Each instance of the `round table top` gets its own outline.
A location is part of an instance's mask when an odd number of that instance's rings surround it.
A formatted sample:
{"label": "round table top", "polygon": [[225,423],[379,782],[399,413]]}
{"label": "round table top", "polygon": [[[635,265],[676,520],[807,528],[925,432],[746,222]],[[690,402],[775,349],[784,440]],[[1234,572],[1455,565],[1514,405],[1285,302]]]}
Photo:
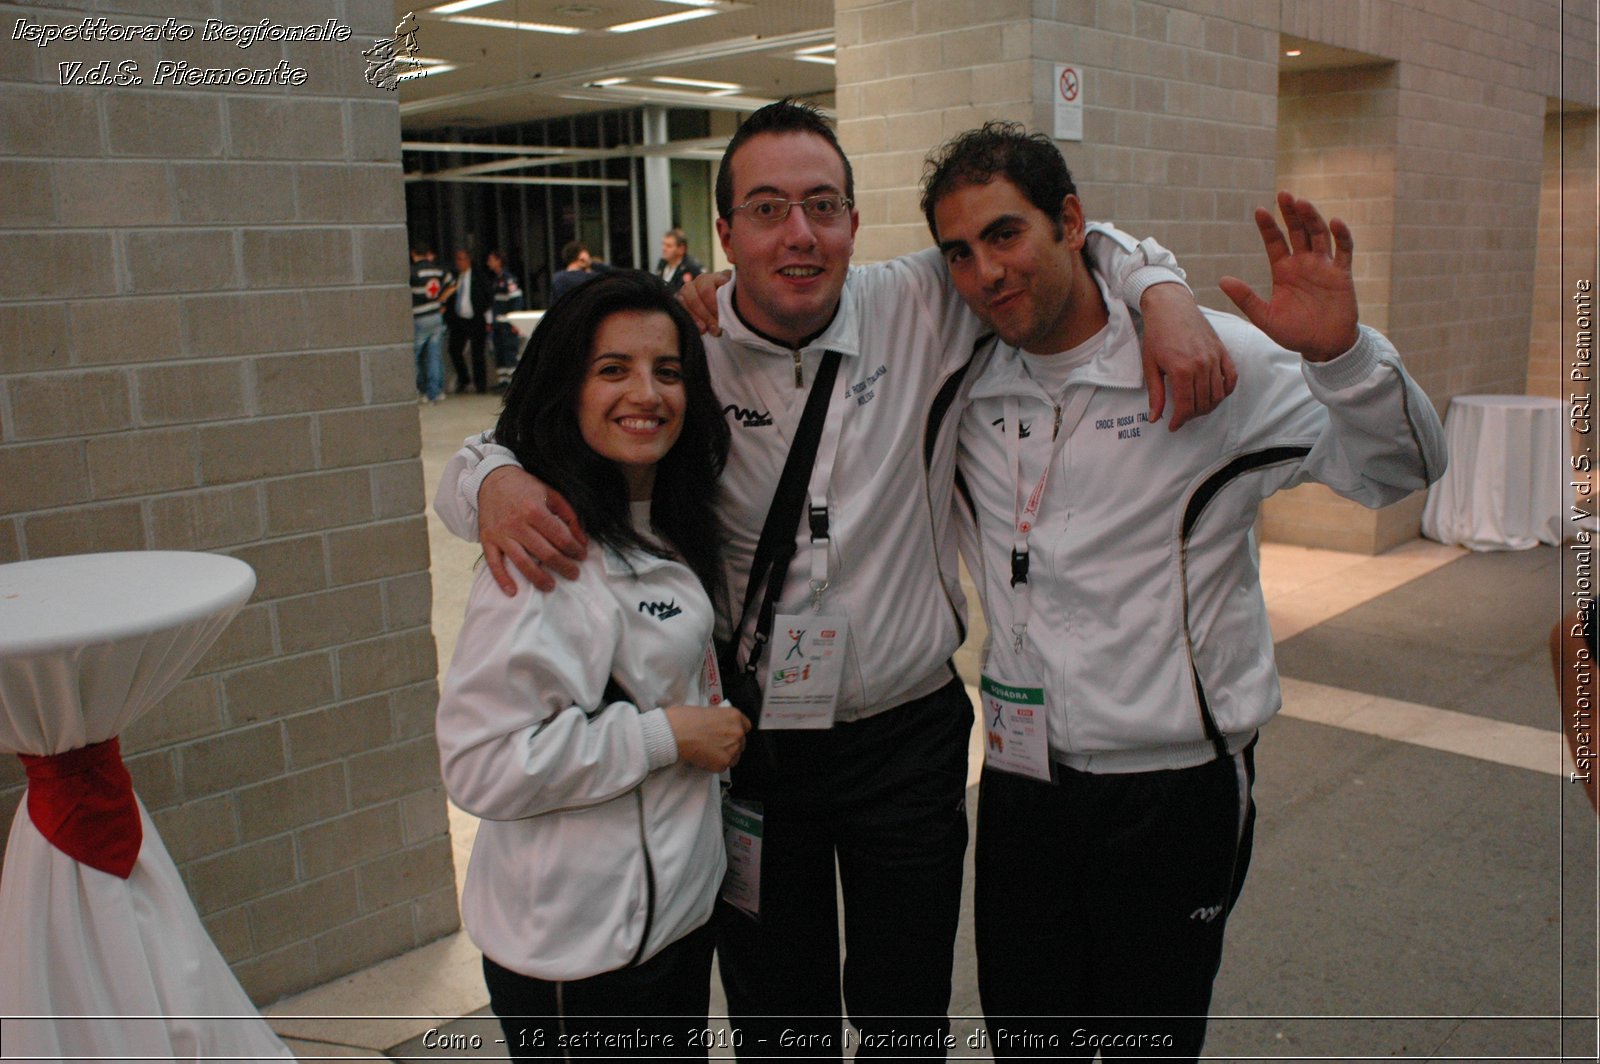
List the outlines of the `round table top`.
{"label": "round table top", "polygon": [[1534,410],[1543,409],[1558,409],[1563,406],[1559,399],[1543,396],[1519,395],[1474,394],[1455,397],[1450,401],[1454,404],[1469,406],[1526,409]]}
{"label": "round table top", "polygon": [[255,574],[249,565],[235,558],[198,552],[149,551],[72,555],[0,565],[0,658],[19,658],[114,641],[189,624],[242,605],[255,588]]}

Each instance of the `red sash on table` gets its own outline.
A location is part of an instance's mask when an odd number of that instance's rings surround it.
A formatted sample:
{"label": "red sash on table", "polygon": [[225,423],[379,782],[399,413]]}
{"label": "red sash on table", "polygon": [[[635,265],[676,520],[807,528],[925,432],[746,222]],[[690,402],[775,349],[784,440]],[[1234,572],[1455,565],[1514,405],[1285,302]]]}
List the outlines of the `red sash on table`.
{"label": "red sash on table", "polygon": [[49,843],[79,862],[127,880],[130,875],[142,845],[142,827],[129,773],[121,759],[118,739],[114,738],[55,755],[19,755],[28,779],[27,806],[30,818]]}

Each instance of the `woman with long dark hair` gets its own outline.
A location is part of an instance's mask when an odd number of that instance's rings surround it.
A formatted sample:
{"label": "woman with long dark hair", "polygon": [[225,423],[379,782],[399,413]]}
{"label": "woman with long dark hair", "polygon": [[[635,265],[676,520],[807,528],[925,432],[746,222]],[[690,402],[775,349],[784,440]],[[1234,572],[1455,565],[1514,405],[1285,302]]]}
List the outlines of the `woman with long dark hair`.
{"label": "woman with long dark hair", "polygon": [[446,789],[457,805],[482,819],[463,891],[462,920],[484,955],[485,978],[513,1058],[594,1054],[636,1057],[706,1055],[692,1035],[706,1026],[712,943],[707,925],[724,869],[717,774],[737,760],[749,724],[741,712],[718,701],[707,671],[715,599],[721,594],[720,534],[712,503],[729,442],[696,328],[657,277],[628,270],[597,278],[557,303],[542,319],[512,379],[495,435],[528,468],[567,499],[593,544],[578,578],[541,593],[520,578],[516,596],[507,598],[480,568],[441,697],[437,729]]}

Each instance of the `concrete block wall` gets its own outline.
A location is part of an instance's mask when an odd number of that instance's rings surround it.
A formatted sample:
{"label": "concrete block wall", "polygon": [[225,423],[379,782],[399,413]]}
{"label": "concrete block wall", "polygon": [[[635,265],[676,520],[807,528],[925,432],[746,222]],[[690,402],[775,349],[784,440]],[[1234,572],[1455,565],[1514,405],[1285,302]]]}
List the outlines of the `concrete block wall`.
{"label": "concrete block wall", "polygon": [[[1280,76],[1276,184],[1315,201],[1327,216],[1345,219],[1358,242],[1354,267],[1362,321],[1388,331],[1394,248],[1398,90],[1394,63],[1299,72],[1292,71],[1287,60]],[[1310,484],[1275,495],[1262,504],[1261,534],[1266,539],[1370,554],[1390,544],[1376,540],[1381,518],[1320,485]],[[1399,537],[1410,538],[1420,517],[1421,495],[1391,509],[1409,521],[1412,531]]]}
{"label": "concrete block wall", "polygon": [[856,242],[856,262],[882,261],[933,243],[918,204],[923,161],[928,151],[952,135],[991,118],[1030,121],[1033,72],[1030,15],[1032,5],[1025,0],[835,0],[836,94],[839,142],[851,159],[862,223]]}
{"label": "concrete block wall", "polygon": [[[0,562],[103,550],[184,549],[228,553],[252,564],[260,581],[253,598],[189,678],[122,737],[135,785],[173,855],[207,927],[253,997],[267,1002],[436,938],[458,925],[445,807],[433,738],[436,672],[411,348],[397,98],[365,83],[362,49],[394,29],[386,1],[66,0],[13,9],[0,50],[0,348]],[[353,31],[349,41],[257,42],[245,50],[225,41],[56,41],[42,48],[9,32],[19,19],[68,26],[99,16],[114,24],[319,23],[332,17]],[[153,85],[162,59],[209,67],[303,67],[304,84],[272,87]],[[144,85],[63,86],[59,63],[135,62]],[[22,795],[19,766],[0,762],[0,813],[9,818]]]}
{"label": "concrete block wall", "polygon": [[[1555,98],[1594,108],[1596,16],[1591,6],[1539,0],[1513,2],[1418,0],[1057,0],[1026,5],[990,4],[967,12],[991,47],[1024,48],[1032,71],[1029,98],[1018,100],[1014,78],[999,85],[966,77],[936,89],[938,70],[959,30],[923,11],[947,5],[838,0],[838,109],[846,148],[855,160],[865,211],[857,253],[870,260],[927,246],[927,232],[890,215],[916,201],[910,148],[884,141],[893,132],[928,141],[936,124],[945,136],[991,116],[1020,119],[1047,131],[1053,124],[1053,64],[1070,61],[1084,72],[1084,141],[1062,143],[1091,217],[1109,218],[1138,235],[1152,235],[1179,253],[1201,302],[1231,310],[1214,281],[1229,272],[1265,288],[1268,273],[1249,214],[1289,177],[1328,194],[1352,215],[1361,249],[1373,251],[1359,281],[1369,320],[1384,326],[1441,410],[1456,393],[1522,390],[1526,387],[1546,103]],[[1415,535],[1421,497],[1375,514],[1311,493],[1296,513],[1267,531],[1317,545],[1378,552]],[[1282,34],[1362,53],[1373,65],[1280,81]],[[898,32],[892,49],[872,35],[881,22]]]}
{"label": "concrete block wall", "polygon": [[1595,110],[1558,110],[1546,116],[1532,327],[1529,340],[1528,393],[1561,398],[1577,390],[1594,393],[1593,385],[1575,387],[1569,377],[1577,338],[1577,318],[1572,300],[1578,279],[1596,280],[1596,250],[1600,221],[1596,214],[1597,162],[1597,126]]}

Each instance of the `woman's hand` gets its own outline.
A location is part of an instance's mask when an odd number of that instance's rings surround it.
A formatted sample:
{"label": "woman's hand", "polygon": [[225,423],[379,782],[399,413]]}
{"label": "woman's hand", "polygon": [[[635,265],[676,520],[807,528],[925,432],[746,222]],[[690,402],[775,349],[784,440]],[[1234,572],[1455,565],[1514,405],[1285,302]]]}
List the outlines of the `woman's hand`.
{"label": "woman's hand", "polygon": [[703,706],[675,705],[664,710],[676,741],[680,760],[710,772],[720,772],[737,763],[744,747],[751,722],[742,712],[730,705],[713,707]]}

